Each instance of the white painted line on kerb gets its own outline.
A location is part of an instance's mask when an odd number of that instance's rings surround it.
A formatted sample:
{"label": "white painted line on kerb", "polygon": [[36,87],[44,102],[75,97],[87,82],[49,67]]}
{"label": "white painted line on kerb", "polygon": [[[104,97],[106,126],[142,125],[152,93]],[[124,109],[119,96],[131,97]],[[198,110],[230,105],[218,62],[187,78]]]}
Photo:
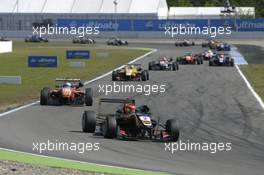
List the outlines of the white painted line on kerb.
{"label": "white painted line on kerb", "polygon": [[244,81],[251,92],[258,102],[264,111],[264,104],[261,98],[260,97],[253,88],[249,82],[246,78],[245,76],[240,69],[238,65],[235,65],[235,66],[238,71],[238,72]]}
{"label": "white painted line on kerb", "polygon": [[[35,105],[39,103],[39,101],[37,101],[32,103],[16,108],[11,110],[3,113],[0,113],[0,117],[13,113],[18,111],[29,107]],[[113,70],[112,70],[108,72],[91,80],[85,82],[84,85],[87,85],[93,82],[103,78],[111,74]],[[151,49],[153,50],[149,52],[129,62],[128,64],[131,64],[151,54],[158,51],[156,50],[158,49]],[[119,69],[125,66],[126,65],[123,65],[121,66],[115,69]]]}

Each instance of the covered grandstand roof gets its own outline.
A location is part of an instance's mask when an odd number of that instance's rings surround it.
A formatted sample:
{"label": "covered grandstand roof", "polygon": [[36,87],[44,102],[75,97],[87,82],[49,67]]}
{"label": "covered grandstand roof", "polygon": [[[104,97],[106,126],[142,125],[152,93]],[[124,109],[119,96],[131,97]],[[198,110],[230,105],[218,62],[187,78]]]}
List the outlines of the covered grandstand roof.
{"label": "covered grandstand roof", "polygon": [[[115,0],[5,0],[1,2],[0,9],[0,13],[103,13],[115,13],[115,6],[113,2]],[[117,13],[129,13],[133,14],[140,13],[140,14],[145,13],[153,13],[157,14],[165,10],[167,14],[168,8],[166,0],[117,0],[118,3],[117,8]]]}
{"label": "covered grandstand roof", "polygon": [[[213,16],[218,17],[222,14],[221,11],[225,8],[223,7],[171,7],[169,11],[169,18],[191,18],[202,18],[202,17],[206,18],[215,17]],[[236,7],[236,11],[237,15],[245,15],[254,16],[255,14],[255,8],[253,7]]]}

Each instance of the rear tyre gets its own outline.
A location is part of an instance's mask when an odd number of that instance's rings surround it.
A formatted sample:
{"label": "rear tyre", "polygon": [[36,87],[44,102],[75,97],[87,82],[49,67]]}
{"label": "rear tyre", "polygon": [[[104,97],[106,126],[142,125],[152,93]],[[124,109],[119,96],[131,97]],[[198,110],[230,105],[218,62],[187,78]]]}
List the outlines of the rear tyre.
{"label": "rear tyre", "polygon": [[116,118],[113,116],[107,116],[105,121],[103,125],[103,134],[104,138],[115,138],[117,134],[117,125]]}
{"label": "rear tyre", "polygon": [[93,102],[93,93],[92,88],[86,88],[85,91],[85,105],[88,106],[92,106]]}
{"label": "rear tyre", "polygon": [[234,59],[231,59],[230,66],[233,67],[234,67]]}
{"label": "rear tyre", "polygon": [[149,63],[149,67],[148,65],[149,70],[152,70],[152,63]]}
{"label": "rear tyre", "polygon": [[209,62],[209,66],[213,66],[213,63],[210,59]]}
{"label": "rear tyre", "polygon": [[94,111],[84,111],[82,118],[82,131],[88,133],[94,133],[96,128],[96,120]]}
{"label": "rear tyre", "polygon": [[41,90],[40,99],[40,105],[48,105],[48,101],[49,97],[50,88],[46,87]]}
{"label": "rear tyre", "polygon": [[171,137],[171,141],[178,141],[179,137],[179,130],[177,126],[177,121],[174,119],[170,119],[166,121],[166,131]]}
{"label": "rear tyre", "polygon": [[117,71],[113,71],[112,74],[112,81],[117,81],[117,75],[118,75]]}
{"label": "rear tyre", "polygon": [[143,71],[141,74],[141,80],[143,81],[147,81],[148,79],[148,75],[147,71]]}

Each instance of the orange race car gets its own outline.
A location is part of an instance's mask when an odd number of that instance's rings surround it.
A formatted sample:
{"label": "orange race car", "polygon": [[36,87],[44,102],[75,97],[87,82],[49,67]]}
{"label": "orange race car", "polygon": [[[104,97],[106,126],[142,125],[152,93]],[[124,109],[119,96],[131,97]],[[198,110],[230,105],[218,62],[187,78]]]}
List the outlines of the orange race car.
{"label": "orange race car", "polygon": [[92,89],[90,88],[85,88],[85,91],[80,89],[84,86],[80,79],[56,79],[56,87],[55,89],[51,89],[47,87],[46,87],[41,90],[40,97],[40,104],[43,105],[81,105],[85,104],[87,106],[92,106],[93,101],[92,94]]}
{"label": "orange race car", "polygon": [[199,64],[197,65],[203,64],[203,58],[200,56],[196,54],[188,53],[187,52],[184,56],[178,57],[176,58],[178,59],[176,59],[179,64]]}

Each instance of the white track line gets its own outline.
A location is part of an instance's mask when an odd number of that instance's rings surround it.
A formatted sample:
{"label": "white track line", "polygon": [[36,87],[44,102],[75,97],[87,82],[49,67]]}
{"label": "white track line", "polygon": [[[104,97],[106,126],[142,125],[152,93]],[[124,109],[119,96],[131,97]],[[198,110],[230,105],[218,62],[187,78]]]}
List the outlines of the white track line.
{"label": "white track line", "polygon": [[[77,163],[85,164],[96,165],[103,167],[116,168],[120,169],[124,169],[128,170],[144,172],[146,171],[149,172],[147,171],[153,172],[150,170],[136,169],[134,168],[122,167],[111,165],[107,165],[95,163],[93,163],[82,161],[75,160],[64,158],[49,156],[39,154],[31,153],[20,151],[13,150],[4,148],[0,148],[0,150],[16,153],[20,153],[29,155],[34,156],[45,158],[50,158],[58,160],[69,161]],[[161,173],[163,173],[162,171]]]}
{"label": "white track line", "polygon": [[[29,107],[35,105],[39,103],[39,101],[37,101],[32,103],[16,108],[11,110],[3,113],[0,113],[0,117],[13,113],[18,111]],[[107,76],[111,74],[113,70],[112,70],[108,72],[91,80],[85,82],[84,85],[87,85],[91,83]],[[158,51],[156,50],[158,49],[151,49],[153,50],[149,52],[129,62],[128,64],[131,64],[151,54]],[[119,69],[125,66],[126,65],[123,65],[117,68],[115,69]]]}
{"label": "white track line", "polygon": [[260,97],[253,88],[249,82],[246,78],[245,76],[240,69],[238,65],[235,65],[236,68],[238,72],[244,81],[251,92],[258,102],[264,111],[264,104],[261,98]]}

